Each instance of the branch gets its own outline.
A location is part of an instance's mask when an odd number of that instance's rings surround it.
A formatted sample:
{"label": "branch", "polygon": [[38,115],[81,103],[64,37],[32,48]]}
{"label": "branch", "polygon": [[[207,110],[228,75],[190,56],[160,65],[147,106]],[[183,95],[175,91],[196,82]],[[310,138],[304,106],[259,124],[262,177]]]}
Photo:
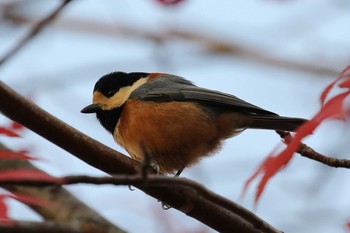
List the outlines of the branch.
{"label": "branch", "polygon": [[[6,185],[5,183],[0,185],[1,187],[18,194],[27,195],[43,201],[45,203],[50,203],[50,206],[42,205],[27,205],[40,215],[45,219],[59,222],[70,223],[81,223],[79,224],[88,223],[93,224],[100,228],[104,228],[103,232],[114,233],[123,233],[125,232],[101,216],[95,211],[90,208],[79,200],[68,191],[62,187],[56,185],[55,187],[29,187],[18,185],[14,185],[9,183]],[[25,160],[11,159],[0,159],[0,171],[6,171],[20,169],[31,169],[43,172],[35,167],[29,162]],[[0,150],[9,150],[6,148],[0,144]]]}
{"label": "branch", "polygon": [[[344,159],[340,159],[326,156],[319,153],[307,145],[303,143],[301,143],[301,144],[296,152],[300,154],[302,156],[319,162],[329,166],[331,167],[340,168],[350,168],[350,160]],[[292,136],[289,132],[277,131],[276,131],[280,136],[285,144],[289,143]]]}
{"label": "branch", "polygon": [[37,180],[31,180],[30,177],[25,177],[21,180],[3,179],[0,180],[0,185],[6,185],[11,184],[11,185],[34,186],[61,185],[82,184],[80,183],[102,185],[106,184],[121,185],[136,185],[146,187],[165,187],[169,188],[180,187],[190,190],[192,200],[187,200],[194,203],[199,196],[204,197],[209,200],[215,202],[220,202],[220,205],[224,206],[231,211],[242,217],[254,222],[260,222],[260,224],[265,224],[255,215],[236,204],[225,200],[216,194],[207,189],[203,186],[186,178],[170,177],[155,175],[147,175],[147,179],[141,175],[115,175],[110,177],[73,176],[68,176],[57,178],[57,181]]}
{"label": "branch", "polygon": [[19,41],[1,60],[0,58],[0,66],[5,62],[17,52],[28,42],[32,39],[46,26],[57,16],[60,12],[71,0],[63,0],[61,4],[52,12],[49,15],[38,22],[32,27],[28,34]]}
{"label": "branch", "polygon": [[308,158],[322,163],[329,166],[337,168],[350,168],[350,160],[344,159],[340,159],[326,156],[319,153],[314,150],[305,144],[302,143],[297,152],[301,155]]}
{"label": "branch", "polygon": [[[136,174],[136,166],[140,164],[118,152],[111,149],[81,133],[46,112],[34,104],[18,94],[2,82],[0,82],[0,109],[5,115],[13,120],[18,122],[69,152],[87,163],[109,174]],[[216,195],[210,200],[201,195],[197,196],[192,195],[193,192],[176,187],[147,187],[135,185],[146,193],[167,204],[202,222],[220,232],[239,232],[243,233],[248,232],[269,232],[273,233],[280,232],[247,210],[243,210],[248,214],[243,214],[235,212],[236,209],[242,210],[243,208],[232,202],[222,197]],[[96,159],[97,155],[99,159]]]}
{"label": "branch", "polygon": [[[116,26],[114,23],[112,26],[104,22],[98,21],[98,19],[84,19],[84,20],[73,18],[61,20],[59,25],[65,29],[71,30],[75,32],[80,31],[91,33],[98,33],[106,36],[110,36],[114,37],[119,36],[128,36],[140,38],[152,41],[156,43],[162,43],[176,39],[192,41],[203,44],[209,52],[216,54],[224,54],[234,56],[239,56],[252,61],[277,67],[283,67],[289,69],[318,74],[333,76],[338,74],[338,70],[336,69],[320,65],[315,62],[308,64],[304,62],[300,62],[281,58],[276,58],[272,56],[234,42],[227,42],[224,40],[196,32],[190,29],[179,29],[177,26],[172,29],[167,29],[161,32],[153,32],[149,30],[142,30],[136,27],[132,27],[120,23]],[[16,22],[30,23],[36,20],[32,16],[28,16],[14,12],[11,12],[6,15],[7,19]]]}
{"label": "branch", "polygon": [[39,233],[37,232],[44,233],[88,233],[107,232],[106,229],[100,227],[96,225],[88,223],[77,223],[79,222],[71,223],[61,223],[49,221],[41,222],[34,222],[16,221],[13,221],[3,224],[0,221],[0,232],[3,233]]}

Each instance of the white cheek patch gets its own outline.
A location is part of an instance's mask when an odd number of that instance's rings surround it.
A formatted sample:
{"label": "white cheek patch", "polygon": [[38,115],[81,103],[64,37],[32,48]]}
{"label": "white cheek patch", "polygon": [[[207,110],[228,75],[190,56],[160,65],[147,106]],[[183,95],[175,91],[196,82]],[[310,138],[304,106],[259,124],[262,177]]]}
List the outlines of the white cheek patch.
{"label": "white cheek patch", "polygon": [[105,110],[109,110],[115,108],[117,108],[124,104],[128,99],[131,93],[139,87],[144,84],[148,81],[148,78],[142,78],[137,81],[131,86],[125,87],[120,88],[120,89],[115,95],[108,99],[107,100],[106,102],[102,103],[102,109]]}

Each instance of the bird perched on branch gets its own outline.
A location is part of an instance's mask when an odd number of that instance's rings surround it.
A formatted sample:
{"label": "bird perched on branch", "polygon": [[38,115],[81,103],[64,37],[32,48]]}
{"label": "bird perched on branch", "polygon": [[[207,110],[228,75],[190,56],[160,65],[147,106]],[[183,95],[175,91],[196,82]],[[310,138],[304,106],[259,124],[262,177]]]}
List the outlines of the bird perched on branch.
{"label": "bird perched on branch", "polygon": [[222,141],[248,128],[263,129],[283,131],[294,131],[307,120],[299,118],[284,117],[251,104],[229,94],[199,87],[184,78],[169,74],[133,72],[135,73],[113,72],[100,78],[95,85],[93,92],[93,104],[89,105],[81,110],[82,113],[95,113],[102,126],[112,134],[116,142],[125,148],[132,158],[137,160],[142,161],[146,155],[150,155],[152,164],[158,167],[162,173],[169,173],[180,172],[185,168],[197,162],[202,158],[216,152],[220,147]]}

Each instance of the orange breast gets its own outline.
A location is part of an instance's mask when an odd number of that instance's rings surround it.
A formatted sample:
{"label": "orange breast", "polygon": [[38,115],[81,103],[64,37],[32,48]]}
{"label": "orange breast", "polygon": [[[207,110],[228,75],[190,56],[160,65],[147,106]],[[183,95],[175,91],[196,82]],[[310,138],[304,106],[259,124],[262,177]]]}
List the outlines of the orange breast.
{"label": "orange breast", "polygon": [[[125,105],[123,110],[115,132],[114,137],[118,143],[124,147],[135,160],[142,160],[144,157],[144,148],[152,158],[153,162],[157,163],[160,167],[162,172],[173,172],[192,164],[202,157],[209,154],[219,147],[221,139],[226,138],[234,133],[234,129],[228,126],[223,126],[220,119],[213,115],[210,115],[201,109],[198,104],[190,102],[167,102],[163,103],[147,102],[136,100],[129,100]],[[227,123],[225,118],[224,122]]]}

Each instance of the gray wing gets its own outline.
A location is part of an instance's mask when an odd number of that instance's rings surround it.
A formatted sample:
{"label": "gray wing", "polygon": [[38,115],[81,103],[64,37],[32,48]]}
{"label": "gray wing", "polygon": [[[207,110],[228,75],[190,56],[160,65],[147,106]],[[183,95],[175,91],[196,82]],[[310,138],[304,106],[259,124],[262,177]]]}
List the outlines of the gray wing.
{"label": "gray wing", "polygon": [[144,84],[130,94],[130,99],[141,99],[147,101],[161,102],[178,101],[190,101],[210,105],[219,105],[225,108],[244,112],[254,114],[269,116],[278,116],[275,113],[268,111],[244,101],[232,95],[208,89],[197,87],[189,81],[181,77],[170,75],[164,75]]}

